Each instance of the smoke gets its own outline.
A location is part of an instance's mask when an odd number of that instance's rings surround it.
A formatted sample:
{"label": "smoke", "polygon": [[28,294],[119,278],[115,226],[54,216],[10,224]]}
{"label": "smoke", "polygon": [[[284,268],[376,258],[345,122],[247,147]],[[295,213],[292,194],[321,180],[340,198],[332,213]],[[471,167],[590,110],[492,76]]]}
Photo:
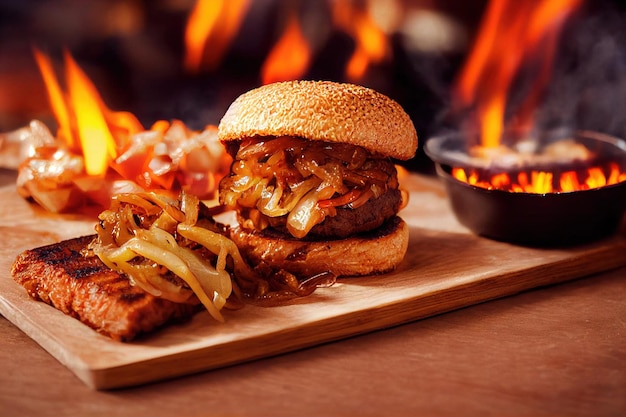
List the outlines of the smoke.
{"label": "smoke", "polygon": [[[597,1],[588,2],[565,22],[553,64],[551,78],[544,90],[542,99],[533,115],[536,131],[557,130],[563,132],[577,130],[591,130],[626,138],[626,10],[611,0]],[[431,101],[440,106],[432,115],[428,131],[434,135],[443,134],[461,129],[471,128],[472,109],[457,107],[451,91],[455,77],[468,55],[459,61],[451,61],[449,56],[442,56],[435,60],[424,60],[422,56],[411,62],[413,71],[429,86]],[[532,77],[537,75],[537,63],[525,62],[508,95],[507,121],[514,119],[520,105],[527,96],[534,83]]]}
{"label": "smoke", "polygon": [[576,130],[593,130],[621,137],[626,137],[626,14],[610,2],[596,2],[594,6],[583,9],[580,14],[569,21],[561,39],[561,47],[555,59],[553,75],[543,103],[536,115],[538,123],[542,128],[568,127]]}

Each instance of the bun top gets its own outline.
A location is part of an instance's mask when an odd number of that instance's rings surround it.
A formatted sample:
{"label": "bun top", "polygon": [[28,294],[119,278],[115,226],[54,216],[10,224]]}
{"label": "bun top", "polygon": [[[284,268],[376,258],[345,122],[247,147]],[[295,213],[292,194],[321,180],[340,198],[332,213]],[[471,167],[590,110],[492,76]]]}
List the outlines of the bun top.
{"label": "bun top", "polygon": [[219,124],[218,137],[223,142],[258,136],[292,136],[321,141],[350,143],[393,158],[405,160],[414,156],[417,146],[417,134],[410,118],[398,103],[386,96],[371,89],[351,84],[322,81],[290,81],[266,85],[252,90],[239,96],[229,107]]}

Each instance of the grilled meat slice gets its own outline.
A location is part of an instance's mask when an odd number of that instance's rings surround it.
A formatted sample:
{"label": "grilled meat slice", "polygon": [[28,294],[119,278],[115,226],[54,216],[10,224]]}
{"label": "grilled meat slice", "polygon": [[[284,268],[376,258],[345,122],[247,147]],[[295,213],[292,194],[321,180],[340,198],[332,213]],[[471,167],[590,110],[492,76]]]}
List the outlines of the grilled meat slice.
{"label": "grilled meat slice", "polygon": [[197,310],[195,305],[176,303],[154,296],[131,284],[126,276],[113,271],[103,264],[97,256],[86,256],[81,252],[95,236],[85,236],[26,251],[19,255],[13,265],[11,271],[14,280],[25,288],[32,298],[49,304],[100,332],[116,340],[128,342],[142,334],[147,333],[170,322],[188,319]]}

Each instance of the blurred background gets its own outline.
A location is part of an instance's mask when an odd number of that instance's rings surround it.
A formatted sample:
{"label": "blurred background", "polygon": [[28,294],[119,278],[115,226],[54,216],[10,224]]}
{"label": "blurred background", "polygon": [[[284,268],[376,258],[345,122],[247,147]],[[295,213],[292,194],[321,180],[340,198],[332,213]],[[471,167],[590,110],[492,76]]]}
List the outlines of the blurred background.
{"label": "blurred background", "polygon": [[[209,124],[217,124],[230,103],[241,93],[266,83],[288,79],[322,79],[357,83],[371,87],[397,100],[412,117],[422,144],[429,136],[459,128],[463,113],[454,107],[453,87],[478,35],[488,3],[484,0],[457,1],[449,0],[330,0],[322,1],[290,0],[88,0],[0,0],[0,133],[23,127],[32,119],[39,119],[51,127],[55,125],[42,76],[33,57],[33,47],[50,56],[59,79],[63,83],[64,54],[69,54],[87,74],[110,109],[130,111],[147,127],[159,119],[179,119],[195,130]],[[565,20],[541,107],[544,122],[551,125],[561,124],[626,137],[626,21],[624,8],[619,1],[605,0],[584,2]],[[417,156],[407,164],[414,170],[429,171],[431,167],[420,146]],[[509,55],[506,43],[502,52]]]}

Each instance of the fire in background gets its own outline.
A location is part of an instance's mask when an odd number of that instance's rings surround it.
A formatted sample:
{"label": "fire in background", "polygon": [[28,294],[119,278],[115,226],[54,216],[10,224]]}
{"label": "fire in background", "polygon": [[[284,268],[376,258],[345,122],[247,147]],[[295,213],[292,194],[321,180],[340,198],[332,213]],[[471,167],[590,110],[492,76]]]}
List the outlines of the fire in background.
{"label": "fire in background", "polygon": [[[232,99],[242,92],[273,79],[268,75],[263,79],[271,55],[280,53],[281,41],[288,45],[286,34],[296,33],[295,39],[304,40],[309,51],[301,54],[298,77],[354,81],[378,89],[399,101],[411,116],[422,139],[444,128],[458,128],[458,120],[449,118],[451,85],[466,58],[487,4],[485,0],[468,2],[403,0],[323,1],[318,2],[266,0],[244,1],[212,1],[231,7],[205,45],[199,64],[194,67],[185,47],[185,33],[193,10],[201,1],[79,0],[1,2],[0,9],[0,132],[22,127],[35,117],[53,125],[54,120],[48,105],[42,80],[32,55],[32,46],[36,45],[62,63],[62,48],[67,48],[98,88],[104,101],[113,109],[131,111],[147,126],[156,120],[178,118],[194,128],[217,122]],[[540,124],[566,124],[626,137],[626,41],[624,12],[618,1],[585,1],[565,27],[555,57],[555,63],[542,106]],[[511,100],[520,100],[512,88]],[[367,33],[368,20],[373,31]],[[226,29],[223,24],[235,22]]]}
{"label": "fire in background", "polygon": [[[395,98],[414,114],[423,134],[443,100],[452,69],[441,70],[447,57],[458,60],[463,53],[469,35],[483,8],[482,1],[460,5],[405,0],[306,1],[257,0],[253,1],[189,0],[178,1],[96,0],[87,3],[77,0],[26,1],[0,4],[4,44],[0,48],[0,108],[0,132],[18,128],[35,118],[48,122],[53,120],[46,105],[45,92],[32,55],[32,45],[36,46],[52,57],[56,65],[62,65],[62,49],[67,49],[98,88],[110,108],[133,112],[145,126],[159,119],[179,118],[195,128],[218,121],[229,103],[242,92],[264,83],[287,78],[324,79],[355,82],[374,88]],[[186,44],[195,36],[195,52]],[[200,8],[205,21],[194,17]],[[422,55],[423,59],[413,60],[415,55]]]}

